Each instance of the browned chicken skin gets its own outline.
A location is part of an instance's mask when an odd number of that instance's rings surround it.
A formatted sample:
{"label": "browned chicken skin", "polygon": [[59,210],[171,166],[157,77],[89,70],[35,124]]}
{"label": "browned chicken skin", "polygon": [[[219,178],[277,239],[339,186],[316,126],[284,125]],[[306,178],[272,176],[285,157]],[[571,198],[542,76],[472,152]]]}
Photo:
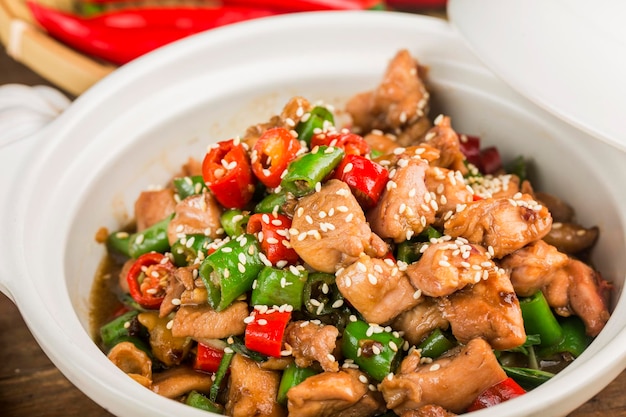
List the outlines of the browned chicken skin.
{"label": "browned chicken skin", "polygon": [[411,352],[403,361],[397,374],[386,378],[379,385],[379,389],[383,394],[388,407],[400,415],[406,411],[416,409],[429,404],[436,404],[455,413],[462,413],[479,394],[487,388],[505,379],[506,375],[500,366],[494,354],[491,346],[483,339],[477,338],[471,340],[467,345],[463,346],[457,354],[443,357],[434,361],[421,361],[418,351]]}
{"label": "browned chicken skin", "polygon": [[190,234],[203,234],[214,239],[222,235],[221,228],[220,218],[222,210],[213,196],[208,191],[200,194],[190,196],[177,204],[174,211],[175,215],[170,222],[167,231],[170,245]]}
{"label": "browned chicken skin", "polygon": [[374,323],[387,323],[404,311],[409,310],[420,302],[420,294],[410,283],[405,273],[399,270],[395,263],[390,260],[378,259],[363,255],[360,259],[337,273],[336,278],[337,287],[344,297],[363,316],[366,321]]}
{"label": "browned chicken skin", "polygon": [[369,389],[368,379],[363,372],[351,368],[337,372],[325,372],[311,376],[298,385],[292,388],[287,392],[289,417],[367,417],[376,415],[384,410],[384,403],[379,393]]}
{"label": "browned chicken skin", "polygon": [[304,368],[312,366],[315,362],[319,363],[324,370],[335,372],[339,370],[339,364],[333,355],[336,348],[336,342],[339,335],[339,330],[335,327],[330,325],[316,324],[309,321],[296,321],[288,324],[285,333],[285,341],[286,347],[290,348],[297,366]]}
{"label": "browned chicken skin", "polygon": [[589,266],[560,252],[554,247],[542,241],[537,241],[521,249],[502,259],[501,263],[502,267],[510,271],[511,280],[516,292],[522,296],[530,296],[541,289],[549,304],[560,316],[568,316],[574,314],[580,317],[585,324],[587,333],[592,336],[596,336],[604,327],[609,317],[608,304],[604,291],[608,284]]}
{"label": "browned chicken skin", "polygon": [[137,231],[142,231],[164,219],[169,215],[173,213],[176,206],[176,201],[174,197],[174,190],[170,188],[163,188],[165,189],[144,191],[140,194],[136,201],[134,206]]}
{"label": "browned chicken skin", "polygon": [[448,320],[444,318],[442,309],[439,302],[441,299],[422,296],[420,303],[410,310],[406,311],[397,317],[391,325],[393,328],[403,332],[403,338],[408,341],[411,345],[417,345],[433,331],[438,328],[444,330],[448,328],[449,324]]}
{"label": "browned chicken skin", "polygon": [[329,180],[319,191],[301,198],[297,205],[292,223],[290,242],[293,248],[306,263],[316,270],[329,273],[333,273],[342,267],[349,265],[362,255],[367,254],[377,257],[385,255],[388,250],[386,243],[370,230],[362,210],[347,184],[338,180]]}
{"label": "browned chicken skin", "polygon": [[494,258],[500,258],[517,250],[532,242],[540,239],[548,233],[552,223],[552,219],[548,210],[533,200],[529,195],[519,194],[512,198],[496,198],[474,201],[459,209],[444,223],[444,233],[453,237],[462,236],[472,243],[478,244],[488,248]]}
{"label": "browned chicken skin", "polygon": [[172,332],[174,336],[181,337],[189,336],[196,338],[218,339],[225,338],[230,336],[243,334],[245,330],[245,326],[244,319],[249,315],[247,303],[240,301],[236,301],[227,308],[219,312],[217,312],[208,305],[196,306],[181,306],[177,311],[173,319]]}

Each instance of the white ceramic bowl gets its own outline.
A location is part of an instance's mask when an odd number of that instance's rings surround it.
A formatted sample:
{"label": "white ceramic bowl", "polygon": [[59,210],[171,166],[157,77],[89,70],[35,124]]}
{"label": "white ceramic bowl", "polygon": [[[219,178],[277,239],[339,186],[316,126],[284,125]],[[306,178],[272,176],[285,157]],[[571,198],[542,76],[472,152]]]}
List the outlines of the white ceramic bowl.
{"label": "white ceramic bowl", "polygon": [[131,217],[133,200],[140,190],[151,184],[162,184],[189,155],[203,155],[207,144],[242,133],[245,127],[278,111],[289,97],[297,94],[338,104],[355,93],[375,87],[388,62],[398,49],[406,48],[429,68],[436,112],[450,113],[456,130],[480,135],[487,145],[497,143],[505,156],[530,155],[538,173],[537,186],[556,193],[575,205],[582,224],[599,226],[602,234],[593,258],[605,278],[614,282],[613,315],[601,334],[581,357],[551,381],[523,397],[474,414],[478,416],[562,416],[582,404],[616,377],[626,367],[626,312],[622,292],[626,267],[626,221],[625,217],[626,195],[621,189],[626,180],[625,155],[550,116],[508,88],[476,60],[445,21],[399,13],[360,12],[338,13],[327,12],[277,17],[235,25],[190,38],[126,65],[85,93],[39,135],[0,149],[0,166],[3,182],[0,200],[0,289],[15,301],[28,326],[48,356],[75,385],[102,406],[118,416],[207,416],[202,412],[161,397],[137,384],[112,365],[93,343],[88,330],[89,295],[94,274],[105,248],[94,241],[95,232],[104,225],[113,231]]}

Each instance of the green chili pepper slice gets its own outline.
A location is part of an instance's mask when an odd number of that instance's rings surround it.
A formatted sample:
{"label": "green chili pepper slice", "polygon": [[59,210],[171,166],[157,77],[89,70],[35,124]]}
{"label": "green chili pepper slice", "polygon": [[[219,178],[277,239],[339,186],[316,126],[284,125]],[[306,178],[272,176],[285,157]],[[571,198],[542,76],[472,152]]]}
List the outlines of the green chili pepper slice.
{"label": "green chili pepper slice", "polygon": [[289,201],[294,199],[294,196],[282,189],[280,192],[268,194],[255,206],[254,211],[257,213],[277,213],[284,214],[285,212],[284,207]]}
{"label": "green chili pepper slice", "polygon": [[223,406],[213,401],[199,392],[194,390],[189,393],[185,401],[185,404],[201,410],[207,411],[219,414],[223,414],[224,410]]}
{"label": "green chili pepper slice", "polygon": [[226,376],[229,367],[235,354],[235,352],[231,349],[226,349],[214,378],[213,384],[210,389],[209,396],[209,401],[216,402],[222,382]]}
{"label": "green chili pepper slice", "polygon": [[335,276],[331,274],[319,272],[309,273],[307,281],[303,289],[303,300],[305,308],[312,316],[320,316],[329,314],[335,312],[335,309],[343,306],[343,297],[337,287],[335,280]]}
{"label": "green chili pepper slice", "polygon": [[318,372],[312,368],[301,368],[291,362],[283,372],[279,386],[277,397],[277,402],[282,405],[287,405],[287,393],[289,389],[299,384],[309,377],[318,374]]}
{"label": "green chili pepper slice", "polygon": [[210,243],[211,243],[213,239],[203,234],[191,234],[180,239],[172,245],[171,252],[174,264],[180,267],[190,265],[196,262],[196,260],[202,261],[205,257]]}
{"label": "green chili pepper slice", "polygon": [[401,349],[404,341],[400,336],[396,336],[394,333],[385,331],[382,327],[375,325],[370,326],[367,322],[359,320],[349,322],[344,331],[341,344],[342,353],[345,357],[353,360],[362,370],[366,372],[374,379],[381,382],[388,374],[395,371],[401,359]]}
{"label": "green chili pepper slice", "polygon": [[251,304],[256,305],[279,306],[287,304],[292,306],[294,310],[300,310],[302,306],[303,296],[303,290],[308,277],[308,272],[297,268],[281,269],[265,266],[258,275],[251,296]]}
{"label": "green chili pepper slice", "polygon": [[538,350],[537,355],[543,358],[553,356],[554,354],[567,352],[575,358],[579,356],[590,344],[594,339],[586,334],[585,325],[579,317],[574,316],[559,319],[560,326],[563,332],[563,339],[557,344],[545,347]]}
{"label": "green chili pepper slice", "polygon": [[538,334],[541,339],[540,347],[542,347],[554,345],[560,343],[563,338],[563,331],[541,291],[538,291],[531,296],[520,299],[520,305],[525,329],[527,334]]}
{"label": "green chili pepper slice", "polygon": [[311,152],[302,155],[290,163],[287,169],[287,173],[283,178],[281,182],[281,188],[287,191],[298,197],[302,196],[314,191],[317,183],[321,183],[333,170],[341,161],[346,153],[339,147],[320,146],[315,148]]}
{"label": "green chili pepper slice", "polygon": [[164,253],[170,249],[167,231],[169,223],[173,217],[173,214],[158,222],[141,232],[131,235],[129,239],[129,255],[133,258],[137,258],[145,253],[154,252]]}
{"label": "green chili pepper slice", "polygon": [[431,332],[428,337],[417,346],[421,351],[421,356],[436,359],[457,344],[452,340],[440,329],[437,328]]}
{"label": "green chili pepper slice", "polygon": [[151,349],[144,340],[148,337],[148,333],[144,326],[136,319],[140,311],[132,310],[123,314],[103,325],[100,329],[100,335],[105,351],[109,350],[119,343],[126,341],[133,343],[136,347],[144,351],[150,356],[152,356]]}
{"label": "green chili pepper slice", "polygon": [[236,237],[246,232],[246,226],[250,217],[249,212],[245,212],[241,210],[237,209],[230,209],[223,212],[220,218],[221,224],[224,230],[227,235],[232,237]]}
{"label": "green chili pepper slice", "polygon": [[310,144],[311,138],[317,129],[323,130],[326,125],[334,125],[334,115],[326,107],[320,106],[315,106],[309,113],[309,117],[305,121],[301,121],[296,125],[295,129],[298,134],[298,139],[304,141],[308,144]]}
{"label": "green chili pepper slice", "polygon": [[527,390],[533,389],[546,382],[554,376],[553,373],[536,369],[516,367],[503,367],[503,369],[509,377],[513,378],[520,386]]}
{"label": "green chili pepper slice", "polygon": [[207,289],[209,305],[217,311],[221,311],[228,307],[235,299],[251,289],[254,281],[264,265],[259,256],[260,250],[260,244],[253,234],[244,234],[236,239],[231,240],[221,246],[214,252],[206,257],[199,268],[199,274]]}
{"label": "green chili pepper slice", "polygon": [[201,194],[203,192],[207,189],[206,185],[202,176],[198,175],[199,176],[190,176],[180,177],[173,179],[173,184],[176,191],[181,200],[193,195]]}
{"label": "green chili pepper slice", "polygon": [[130,241],[131,234],[125,231],[117,231],[110,234],[107,238],[106,245],[109,253],[115,253],[126,257],[130,257],[129,249]]}

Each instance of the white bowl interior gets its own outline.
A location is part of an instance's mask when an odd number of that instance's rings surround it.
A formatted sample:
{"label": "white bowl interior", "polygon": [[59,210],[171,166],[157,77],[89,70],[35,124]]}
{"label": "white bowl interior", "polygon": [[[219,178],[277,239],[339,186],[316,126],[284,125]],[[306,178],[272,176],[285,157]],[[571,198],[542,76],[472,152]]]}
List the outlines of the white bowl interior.
{"label": "white bowl interior", "polygon": [[[48,248],[47,265],[29,265],[30,273],[45,310],[63,333],[54,337],[44,330],[39,330],[41,318],[28,316],[32,309],[22,297],[17,301],[44,349],[75,384],[102,405],[120,415],[164,415],[184,412],[179,404],[160,398],[131,381],[98,353],[89,335],[89,296],[94,275],[105,249],[93,239],[100,226],[115,230],[132,218],[134,198],[150,184],[164,184],[190,155],[201,159],[208,144],[242,134],[248,125],[269,119],[293,94],[336,104],[338,108],[349,95],[375,87],[386,65],[397,49],[405,46],[430,69],[430,82],[435,102],[433,112],[450,114],[456,131],[480,135],[486,145],[497,144],[506,159],[522,154],[531,158],[539,189],[560,195],[575,207],[582,225],[599,225],[602,235],[592,258],[600,270],[615,286],[613,306],[620,311],[625,308],[620,300],[626,268],[626,257],[614,255],[626,252],[626,226],[619,186],[626,178],[617,170],[625,162],[625,156],[571,128],[531,105],[478,65],[443,23],[416,17],[397,16],[381,24],[385,30],[392,26],[395,32],[370,35],[369,51],[329,52],[324,55],[323,48],[315,45],[311,53],[277,54],[249,59],[249,65],[217,64],[201,54],[214,54],[218,40],[224,45],[222,61],[241,60],[230,48],[243,42],[235,29],[222,32],[224,36],[202,36],[132,64],[79,99],[76,108],[55,131],[54,141],[39,152],[40,173],[49,172],[32,181],[33,197],[41,198],[43,207],[28,208],[39,217],[25,227],[25,235],[39,238],[26,250],[42,250],[51,238],[57,243]],[[541,415],[562,415],[581,404],[600,388],[586,392],[579,386],[585,360],[601,360],[586,352],[566,373],[577,381],[568,385],[574,396],[546,386],[530,393],[538,400],[507,403],[479,415],[525,415],[550,404],[551,410]],[[624,313],[613,317],[604,331],[589,351],[600,351],[625,325]],[[606,384],[625,366],[623,353],[609,373],[588,378],[598,384]],[[270,39],[275,36],[273,26],[259,22],[248,26]],[[296,27],[321,24],[304,16],[301,21],[277,26],[285,31]],[[334,16],[324,24],[340,33],[346,33],[342,18]],[[61,357],[76,347],[80,352],[72,365]],[[347,40],[346,46],[362,45],[363,41]],[[45,277],[45,266],[57,272]],[[298,37],[287,42],[293,47]],[[188,415],[195,415],[193,410],[184,409]],[[47,279],[54,284],[40,284]]]}

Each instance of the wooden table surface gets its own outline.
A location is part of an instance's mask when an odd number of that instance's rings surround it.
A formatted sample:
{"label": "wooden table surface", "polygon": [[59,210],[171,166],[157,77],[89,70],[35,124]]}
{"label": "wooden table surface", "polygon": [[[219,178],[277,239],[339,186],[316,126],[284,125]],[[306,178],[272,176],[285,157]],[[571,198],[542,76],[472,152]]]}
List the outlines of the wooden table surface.
{"label": "wooden table surface", "polygon": [[[96,404],[70,383],[47,358],[32,336],[13,303],[0,293],[0,416],[7,417],[26,416],[103,417],[112,415]],[[572,413],[567,417],[609,417],[626,416],[626,372],[623,372],[617,379],[591,400]],[[20,83],[30,85],[44,84],[49,85],[44,79],[10,58],[0,49],[0,85],[11,83]]]}

